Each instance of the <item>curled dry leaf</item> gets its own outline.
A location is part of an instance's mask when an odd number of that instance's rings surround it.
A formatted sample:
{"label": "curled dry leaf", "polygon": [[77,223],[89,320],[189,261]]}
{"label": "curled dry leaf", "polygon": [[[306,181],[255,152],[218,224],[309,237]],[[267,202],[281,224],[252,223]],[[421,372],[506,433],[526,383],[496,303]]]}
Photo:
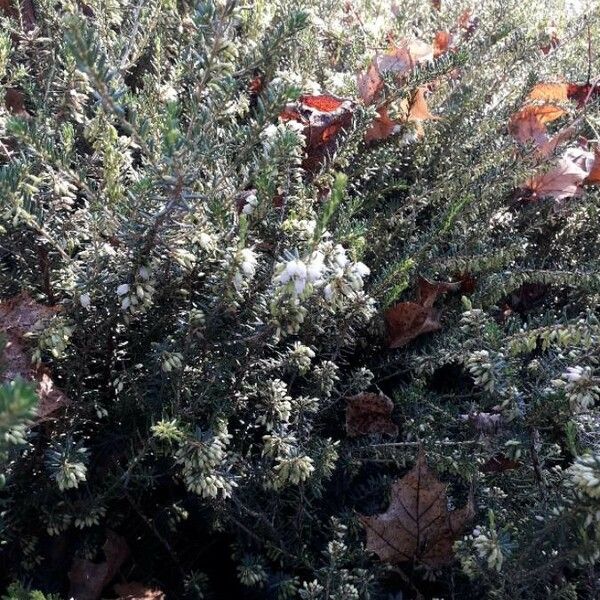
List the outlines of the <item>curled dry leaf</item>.
{"label": "curled dry leaf", "polygon": [[118,600],[165,600],[165,594],[160,590],[149,588],[138,582],[128,582],[130,583],[115,584],[114,588],[119,597]]}
{"label": "curled dry leaf", "polygon": [[556,165],[547,171],[533,176],[522,186],[526,193],[528,199],[534,199],[546,197],[552,197],[559,200],[580,195],[582,190],[582,185],[592,170],[594,163],[594,154],[581,148],[576,147],[568,149]]}
{"label": "curled dry leaf", "polygon": [[392,76],[397,82],[401,82],[404,77],[417,65],[421,63],[432,61],[434,57],[434,49],[432,45],[417,39],[411,40],[403,39],[388,49],[385,53],[376,55],[366,72],[358,75],[357,82],[360,97],[366,105],[378,102],[384,87],[384,76]]}
{"label": "curled dry leaf", "polygon": [[442,327],[440,321],[441,311],[432,307],[426,307],[414,302],[403,302],[398,304],[386,311],[385,315],[388,337],[388,347],[392,349],[402,347],[417,337],[423,334],[438,331]]}
{"label": "curled dry leaf", "polygon": [[441,282],[431,281],[419,275],[417,283],[417,301],[424,307],[432,307],[439,296],[452,291],[457,291],[461,289],[461,282]]}
{"label": "curled dry leaf", "polygon": [[51,318],[59,312],[59,307],[51,307],[38,303],[24,293],[8,301],[0,302],[0,333],[6,337],[6,344],[0,358],[2,370],[0,379],[4,381],[11,381],[19,377],[36,382],[38,399],[37,416],[37,422],[44,420],[61,407],[68,405],[70,401],[60,389],[55,386],[48,370],[42,366],[36,367],[32,365],[25,345],[25,336],[38,330]]}
{"label": "curled dry leaf", "polygon": [[322,94],[301,96],[297,102],[288,104],[280,116],[281,121],[294,121],[304,126],[303,132],[306,138],[305,157],[302,167],[309,172],[315,172],[335,149],[337,145],[337,137],[340,132],[351,125],[354,109],[354,104],[351,100],[339,98],[331,95]]}
{"label": "curled dry leaf", "polygon": [[400,108],[403,114],[393,120],[389,114],[389,107],[385,105],[377,109],[378,115],[365,134],[365,141],[370,142],[385,139],[402,129],[402,125],[409,121],[418,123],[416,131],[419,136],[423,135],[423,130],[420,126],[420,122],[426,120],[434,120],[440,118],[430,113],[425,97],[425,92],[424,88],[418,88],[414,93],[410,99],[401,103]]}
{"label": "curled dry leaf", "polygon": [[367,534],[367,549],[377,554],[381,561],[394,564],[410,561],[424,564],[432,568],[438,568],[451,562],[453,558],[453,544],[474,515],[473,499],[469,498],[467,505],[462,509],[449,511],[446,493],[447,486],[439,481],[428,467],[424,453],[420,451],[415,466],[401,479],[397,480],[392,484],[390,502],[387,511],[378,515],[361,518]]}
{"label": "curled dry leaf", "polygon": [[397,435],[398,431],[397,425],[391,421],[391,416],[394,406],[390,398],[382,394],[364,392],[360,394],[347,398],[346,415],[346,429],[349,436],[354,437],[359,435],[378,434],[382,434]]}
{"label": "curled dry leaf", "polygon": [[96,563],[83,559],[74,559],[71,569],[68,574],[70,582],[70,597],[80,600],[98,600],[101,596],[103,589],[115,576],[129,555],[129,548],[124,538],[109,530],[107,534],[107,538],[103,548],[106,560],[101,563]]}

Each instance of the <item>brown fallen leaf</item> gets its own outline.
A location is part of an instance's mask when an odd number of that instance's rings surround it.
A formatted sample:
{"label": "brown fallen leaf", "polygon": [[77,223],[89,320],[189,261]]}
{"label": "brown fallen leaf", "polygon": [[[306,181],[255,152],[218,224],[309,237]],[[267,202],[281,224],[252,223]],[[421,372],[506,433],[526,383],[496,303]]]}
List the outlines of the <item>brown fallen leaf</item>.
{"label": "brown fallen leaf", "polygon": [[375,516],[361,517],[367,536],[366,550],[376,553],[382,561],[393,564],[411,561],[424,564],[432,568],[438,568],[451,562],[453,558],[453,544],[474,515],[474,504],[471,496],[465,508],[449,511],[446,494],[447,485],[440,482],[427,466],[425,455],[421,450],[413,468],[403,477],[392,484],[390,502],[387,511]]}
{"label": "brown fallen leaf", "polygon": [[34,331],[43,326],[43,322],[49,319],[55,315],[60,311],[60,307],[54,306],[48,306],[38,303],[25,293],[22,293],[9,300],[0,302],[0,329],[21,336]]}
{"label": "brown fallen leaf", "polygon": [[69,405],[70,401],[62,391],[56,387],[47,368],[43,366],[33,366],[26,348],[25,336],[38,330],[51,318],[59,312],[60,308],[55,306],[47,306],[36,302],[24,292],[8,301],[0,302],[0,333],[6,337],[6,344],[0,355],[0,365],[2,369],[0,376],[0,381],[11,381],[17,378],[33,381],[37,383],[38,402],[36,423],[46,419],[59,408]]}
{"label": "brown fallen leaf", "polygon": [[569,148],[555,166],[547,171],[531,177],[522,187],[527,194],[527,199],[534,199],[548,197],[552,197],[559,200],[580,195],[582,191],[582,186],[592,168],[594,157],[592,153],[580,148]]}
{"label": "brown fallen leaf", "polygon": [[419,64],[432,61],[434,57],[434,46],[418,39],[403,39],[392,45],[385,53],[376,55],[365,73],[360,73],[356,79],[360,97],[365,104],[377,103],[384,88],[384,76],[392,76],[397,82],[401,82],[403,78]]}
{"label": "brown fallen leaf", "polygon": [[403,346],[417,337],[423,334],[438,331],[442,327],[440,322],[441,310],[431,307],[426,307],[414,302],[402,302],[387,310],[385,315],[388,337],[388,347],[392,349],[398,348]]}
{"label": "brown fallen leaf", "polygon": [[149,588],[138,582],[128,582],[130,583],[115,584],[114,589],[119,596],[118,600],[165,600],[165,594],[160,590]]}
{"label": "brown fallen leaf", "polygon": [[437,31],[434,37],[433,47],[434,51],[433,53],[435,58],[436,58],[446,53],[450,48],[452,40],[452,34],[448,31]]}
{"label": "brown fallen leaf", "polygon": [[581,84],[573,83],[569,83],[567,86],[567,95],[569,99],[577,102],[577,108],[582,108],[591,100],[595,99],[600,93],[600,84],[597,83],[594,85],[590,83]]}
{"label": "brown fallen leaf", "polygon": [[102,546],[106,560],[101,563],[96,563],[83,559],[74,559],[71,569],[68,574],[70,585],[69,596],[77,600],[98,600],[101,596],[104,588],[116,575],[129,554],[129,549],[125,539],[108,529],[106,543]]}
{"label": "brown fallen leaf", "polygon": [[399,122],[390,118],[387,106],[377,109],[377,116],[365,133],[365,142],[371,142],[388,138],[395,133],[401,128]]}
{"label": "brown fallen leaf", "polygon": [[351,100],[339,98],[328,94],[301,96],[297,102],[288,104],[280,115],[280,121],[294,121],[303,125],[306,140],[305,151],[306,155],[302,165],[306,171],[314,173],[336,149],[338,136],[341,131],[348,128],[351,124],[355,105]]}
{"label": "brown fallen leaf", "polygon": [[463,294],[468,295],[473,294],[477,286],[477,282],[475,278],[472,274],[468,272],[458,273],[456,276],[460,283],[460,290]]}
{"label": "brown fallen leaf", "polygon": [[439,296],[448,292],[461,290],[462,281],[452,282],[443,282],[431,281],[419,275],[417,283],[417,302],[424,307],[432,307]]}
{"label": "brown fallen leaf", "polygon": [[500,453],[495,455],[480,467],[480,471],[487,474],[504,472],[504,471],[517,469],[521,467],[522,463],[513,460]]}
{"label": "brown fallen leaf", "polygon": [[346,413],[346,426],[347,434],[352,437],[371,434],[379,434],[398,435],[398,426],[391,421],[391,416],[394,406],[392,400],[383,394],[370,393],[365,392],[360,394],[347,398]]}

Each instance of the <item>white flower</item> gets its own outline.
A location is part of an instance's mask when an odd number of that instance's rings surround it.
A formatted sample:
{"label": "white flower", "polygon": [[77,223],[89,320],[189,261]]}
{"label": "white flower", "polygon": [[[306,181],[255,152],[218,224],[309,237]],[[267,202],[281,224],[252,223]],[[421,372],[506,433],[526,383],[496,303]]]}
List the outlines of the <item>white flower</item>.
{"label": "white flower", "polygon": [[249,215],[253,213],[255,209],[258,204],[258,200],[255,194],[250,194],[245,200],[245,204],[242,210],[242,214]]}
{"label": "white flower", "polygon": [[250,277],[254,276],[256,270],[257,262],[256,255],[250,248],[245,248],[241,250],[242,261],[240,267],[241,271],[247,276]]}
{"label": "white flower", "polygon": [[370,274],[370,270],[368,266],[361,262],[358,262],[353,265],[353,270],[356,275],[362,278],[363,277],[367,276]]}
{"label": "white flower", "polygon": [[576,382],[582,379],[584,373],[584,369],[580,366],[573,367],[568,367],[564,374],[564,378],[571,382]]}
{"label": "white flower", "polygon": [[272,139],[277,136],[278,130],[278,129],[276,125],[272,124],[270,124],[263,130],[262,134],[264,138],[268,139]]}
{"label": "white flower", "polygon": [[310,262],[307,268],[307,280],[312,283],[320,281],[324,268],[324,256],[321,252],[317,251],[312,254]]}
{"label": "white flower", "polygon": [[305,129],[305,126],[301,123],[297,121],[292,120],[285,122],[285,126],[290,130],[297,134],[303,134]]}
{"label": "white flower", "polygon": [[129,291],[130,287],[129,284],[122,284],[120,285],[119,285],[116,291],[117,295],[121,296],[126,295]]}
{"label": "white flower", "polygon": [[298,259],[294,259],[287,262],[282,272],[279,276],[278,279],[281,284],[286,284],[293,281],[296,294],[301,294],[304,290],[307,279],[307,268],[304,262]]}
{"label": "white flower", "polygon": [[162,101],[167,102],[173,102],[177,100],[178,96],[178,91],[172,86],[167,84],[159,87],[159,95]]}
{"label": "white flower", "polygon": [[334,260],[342,269],[348,264],[348,259],[346,254],[346,250],[339,244],[334,247]]}
{"label": "white flower", "polygon": [[87,309],[90,308],[91,304],[91,300],[90,295],[89,293],[85,293],[80,296],[80,303],[82,307]]}
{"label": "white flower", "polygon": [[333,298],[334,293],[334,289],[331,283],[330,283],[325,286],[325,287],[323,291],[325,299],[329,301]]}

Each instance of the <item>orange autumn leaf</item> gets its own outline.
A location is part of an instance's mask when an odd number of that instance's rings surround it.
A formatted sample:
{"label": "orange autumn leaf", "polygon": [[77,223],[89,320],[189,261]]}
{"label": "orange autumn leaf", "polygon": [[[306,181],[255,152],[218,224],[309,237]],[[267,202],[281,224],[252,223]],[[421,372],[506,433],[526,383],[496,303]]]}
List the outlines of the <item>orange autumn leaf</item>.
{"label": "orange autumn leaf", "polygon": [[445,31],[438,31],[435,35],[433,45],[433,54],[436,58],[447,52],[449,49],[452,38],[451,32]]}
{"label": "orange autumn leaf", "polygon": [[380,434],[397,435],[398,431],[397,425],[391,421],[391,416],[394,406],[390,398],[382,394],[363,392],[363,393],[347,398],[346,413],[346,429],[348,436],[354,437],[359,435]]}
{"label": "orange autumn leaf", "polygon": [[475,511],[472,496],[464,508],[448,511],[447,485],[440,482],[427,465],[425,455],[421,450],[413,468],[403,477],[392,484],[389,507],[385,512],[374,516],[362,516],[361,521],[365,528],[367,537],[366,549],[378,555],[381,561],[392,564],[407,562],[421,563],[432,568],[438,568],[448,564],[453,560],[453,545],[469,522],[474,517]]}
{"label": "orange autumn leaf", "polygon": [[396,121],[390,118],[387,106],[383,106],[377,110],[377,116],[368,129],[365,134],[365,140],[367,143],[387,138],[393,134],[399,127],[399,123]]}
{"label": "orange autumn leaf", "polygon": [[413,302],[402,302],[387,310],[385,316],[388,338],[388,347],[392,349],[402,347],[414,339],[423,334],[437,331],[442,327],[440,321],[441,311],[431,307],[425,307],[420,304]]}
{"label": "orange autumn leaf", "polygon": [[408,120],[411,121],[434,120],[439,118],[432,114],[429,110],[424,93],[424,88],[420,87],[415,92],[412,97],[408,113]]}

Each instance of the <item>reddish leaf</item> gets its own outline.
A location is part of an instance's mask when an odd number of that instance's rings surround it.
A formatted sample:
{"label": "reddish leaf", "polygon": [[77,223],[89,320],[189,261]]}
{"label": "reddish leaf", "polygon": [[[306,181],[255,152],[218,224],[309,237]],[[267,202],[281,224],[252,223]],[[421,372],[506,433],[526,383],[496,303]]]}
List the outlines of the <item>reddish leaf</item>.
{"label": "reddish leaf", "polygon": [[401,129],[400,123],[390,118],[388,108],[384,106],[377,110],[378,115],[365,134],[365,140],[367,143],[388,138],[398,130]]}
{"label": "reddish leaf", "polygon": [[417,337],[426,333],[438,331],[441,327],[440,319],[441,311],[431,307],[425,307],[420,304],[412,302],[403,302],[398,304],[386,311],[385,316],[388,334],[388,347],[392,349],[402,347]]}
{"label": "reddish leaf", "polygon": [[438,31],[435,35],[433,45],[433,53],[436,58],[444,54],[449,50],[452,39],[452,34],[448,31]]}
{"label": "reddish leaf", "polygon": [[287,105],[279,118],[284,121],[293,120],[303,125],[306,139],[306,155],[303,165],[304,169],[309,172],[315,172],[335,149],[337,145],[337,137],[341,131],[349,127],[352,121],[354,106],[352,101],[338,98],[334,96],[322,94],[314,96],[304,95],[295,103]]}
{"label": "reddish leaf", "polygon": [[352,437],[370,434],[382,434],[397,435],[398,431],[398,426],[391,421],[391,416],[394,406],[390,398],[382,394],[370,393],[366,392],[347,398],[346,415],[346,426],[347,434]]}
{"label": "reddish leaf", "polygon": [[433,60],[434,54],[434,49],[432,45],[417,39],[413,40],[403,39],[393,46],[385,53],[376,55],[365,73],[359,74],[357,82],[360,96],[365,104],[371,104],[377,102],[384,86],[383,76],[387,74],[392,76],[399,82],[418,64]]}
{"label": "reddish leaf", "polygon": [[411,121],[434,120],[440,118],[431,114],[427,105],[424,93],[424,88],[421,87],[416,90],[412,97],[408,113],[408,120]]}
{"label": "reddish leaf", "polygon": [[498,454],[494,456],[481,466],[480,471],[484,473],[497,473],[520,468],[522,464],[507,457],[503,454]]}
{"label": "reddish leaf", "polygon": [[546,55],[552,50],[559,46],[560,42],[557,29],[553,26],[551,26],[546,28],[545,32],[546,40],[540,47],[541,52]]}
{"label": "reddish leaf", "polygon": [[474,507],[471,497],[465,507],[459,510],[449,511],[446,493],[447,486],[439,481],[427,466],[424,453],[420,452],[415,465],[409,473],[392,484],[390,504],[386,512],[375,516],[360,518],[367,532],[367,549],[377,554],[382,561],[393,564],[412,561],[436,568],[446,565],[453,560],[453,544],[474,515]]}
{"label": "reddish leaf", "polygon": [[567,85],[567,96],[568,98],[577,102],[577,108],[583,108],[587,102],[597,97],[600,93],[600,83],[593,86],[590,83],[582,84],[571,83]]}
{"label": "reddish leaf", "polygon": [[70,587],[69,596],[79,600],[98,600],[101,596],[103,589],[116,575],[129,554],[129,549],[124,538],[109,530],[107,534],[107,539],[103,547],[106,561],[98,564],[84,559],[75,559],[69,572]]}
{"label": "reddish leaf", "polygon": [[463,294],[468,295],[473,294],[476,288],[477,284],[476,280],[472,274],[467,272],[456,275],[460,282],[460,290]]}
{"label": "reddish leaf", "polygon": [[451,291],[457,291],[461,289],[461,282],[432,282],[421,276],[418,276],[417,289],[417,301],[424,307],[432,307],[439,296]]}

